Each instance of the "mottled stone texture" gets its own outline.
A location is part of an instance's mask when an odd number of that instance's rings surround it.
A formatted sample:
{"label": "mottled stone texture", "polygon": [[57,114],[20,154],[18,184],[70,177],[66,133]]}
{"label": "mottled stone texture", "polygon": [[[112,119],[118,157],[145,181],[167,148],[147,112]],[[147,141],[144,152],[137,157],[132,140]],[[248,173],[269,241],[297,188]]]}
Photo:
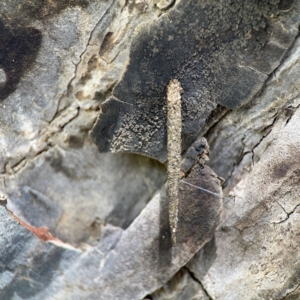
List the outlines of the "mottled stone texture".
{"label": "mottled stone texture", "polygon": [[[8,269],[12,277],[23,276],[19,272],[19,265],[23,263],[26,252],[32,250],[33,254],[26,259],[32,260],[32,265],[28,265],[28,276],[16,284],[13,279],[4,284],[2,292],[6,299],[13,299],[14,293],[20,294],[21,299],[51,299],[52,295],[60,299],[74,299],[78,298],[91,299],[140,299],[161,286],[171,278],[212,236],[217,225],[222,206],[221,189],[217,177],[209,167],[201,167],[201,173],[198,167],[193,168],[186,180],[210,190],[219,196],[211,195],[197,189],[190,193],[185,192],[190,188],[182,188],[179,207],[179,220],[176,247],[172,246],[168,217],[168,200],[165,189],[153,198],[126,231],[110,225],[103,226],[99,242],[95,247],[91,247],[83,253],[70,248],[69,252],[59,245],[55,246],[41,242],[33,247],[31,240],[38,241],[27,230],[16,223],[4,208],[0,206],[2,214],[6,218],[1,218],[1,232],[5,233],[4,237],[0,242],[2,252],[1,261],[4,280],[8,275],[4,272]],[[35,257],[39,252],[43,259],[35,261]],[[13,244],[4,244],[7,238],[12,240]],[[54,272],[60,272],[53,278]],[[29,285],[26,281],[34,283]],[[44,286],[43,281],[48,282]]]}
{"label": "mottled stone texture", "polygon": [[298,13],[300,7],[297,1],[289,3],[288,7],[283,7],[279,1],[182,1],[166,14],[162,15],[159,21],[137,28],[137,36],[132,45],[129,64],[120,82],[115,86],[112,97],[103,104],[103,111],[91,135],[101,152],[109,151],[118,152],[138,152],[165,161],[167,157],[166,104],[166,87],[170,79],[178,78],[183,89],[182,104],[183,127],[182,132],[182,149],[184,150],[196,137],[210,113],[219,104],[234,109],[248,102],[259,91],[267,77],[278,65],[297,34],[300,17]]}
{"label": "mottled stone texture", "polygon": [[[259,162],[255,163],[250,173],[234,187],[231,193],[234,197],[234,203],[230,203],[225,210],[220,226],[215,235],[214,253],[203,250],[197,254],[188,266],[202,283],[213,299],[239,299],[247,297],[251,299],[296,299],[300,297],[299,290],[294,298],[286,297],[299,287],[300,281],[299,247],[300,243],[299,233],[300,207],[300,160],[300,110],[298,109],[287,124],[281,124],[272,128],[281,137],[272,142],[260,158]],[[257,148],[264,147],[264,141]]]}
{"label": "mottled stone texture", "polygon": [[165,299],[172,300],[184,300],[188,299],[193,300],[208,300],[210,299],[201,287],[201,285],[194,277],[186,268],[182,268],[180,271],[175,274],[173,278],[169,281],[161,288],[155,292],[151,294],[152,299],[155,300]]}
{"label": "mottled stone texture", "polygon": [[[124,54],[112,65],[105,68],[100,64],[85,62],[86,54],[98,44],[97,52],[107,31],[117,18],[121,12],[127,16],[139,16],[140,11],[136,9],[130,13],[131,8],[121,9],[125,3],[115,3],[112,7],[112,1],[61,1],[29,2],[1,2],[1,19],[9,31],[2,30],[0,34],[5,41],[0,59],[4,62],[9,61],[14,66],[16,56],[26,64],[32,63],[24,72],[16,71],[18,76],[13,76],[18,82],[16,90],[3,99],[0,105],[0,188],[9,198],[9,206],[18,216],[35,226],[45,225],[59,238],[77,245],[87,242],[94,245],[99,238],[102,224],[106,222],[126,229],[164,182],[165,178],[165,167],[151,159],[131,154],[110,155],[100,155],[96,147],[89,139],[88,132],[92,127],[98,112],[100,100],[89,96],[85,99],[77,89],[88,86],[88,75],[98,83],[90,92],[95,95],[99,89],[107,91],[118,77],[117,66],[124,67]],[[21,38],[27,39],[19,41],[20,36],[17,30],[29,30],[30,26],[38,28],[41,36],[39,49],[34,52],[35,60],[32,60],[33,50],[30,57],[20,56],[17,51],[27,51],[26,44],[32,48],[36,45],[22,32]],[[0,65],[7,83],[10,77],[5,65]],[[89,73],[94,69],[100,78],[95,78]],[[126,18],[122,23],[118,22],[119,27],[125,25]],[[8,83],[2,86],[13,88],[12,84]],[[22,18],[23,25],[17,19]],[[84,68],[88,64],[88,73]]]}
{"label": "mottled stone texture", "polygon": [[[48,300],[101,299],[212,299],[216,300],[257,299],[291,300],[300,298],[299,247],[300,202],[299,198],[300,159],[300,41],[299,37],[300,1],[229,1],[115,0],[29,1],[0,1],[0,200],[0,299]],[[167,83],[175,77],[183,86],[183,150],[204,134],[210,146],[210,160],[204,169],[195,164],[186,181],[221,195],[220,176],[224,178],[224,207],[217,227],[222,202],[221,198],[184,184],[180,184],[179,225],[178,245],[172,249],[171,245],[165,189],[166,169],[164,165],[142,154],[166,161],[166,115],[165,100]],[[46,226],[54,236],[62,240],[42,241],[17,221],[16,215],[31,230]],[[186,152],[182,170],[191,167],[196,148]],[[101,151],[130,152],[134,153],[99,153],[98,147]],[[93,127],[92,136],[97,146],[90,139],[89,132]]]}
{"label": "mottled stone texture", "polygon": [[[15,221],[2,204],[0,207],[0,246],[0,299],[35,299],[38,294],[43,294],[51,282],[56,280],[60,275],[62,270],[69,268],[74,262],[79,254],[77,250],[68,249],[43,242],[39,240],[30,232]],[[45,299],[50,299],[48,295],[45,294]]]}
{"label": "mottled stone texture", "polygon": [[[219,155],[212,154],[211,163],[227,180],[226,192],[232,197],[226,201],[220,225],[216,232],[214,244],[198,253],[188,266],[202,284],[213,299],[238,299],[246,297],[250,299],[296,299],[300,298],[299,287],[300,283],[299,270],[299,215],[300,200],[299,196],[300,160],[300,66],[299,62],[300,52],[300,39],[298,38],[285,60],[268,82],[263,91],[249,106],[225,116],[211,133],[208,139],[215,150],[219,150]],[[227,163],[220,165],[221,159]],[[224,137],[223,141],[218,138]]]}

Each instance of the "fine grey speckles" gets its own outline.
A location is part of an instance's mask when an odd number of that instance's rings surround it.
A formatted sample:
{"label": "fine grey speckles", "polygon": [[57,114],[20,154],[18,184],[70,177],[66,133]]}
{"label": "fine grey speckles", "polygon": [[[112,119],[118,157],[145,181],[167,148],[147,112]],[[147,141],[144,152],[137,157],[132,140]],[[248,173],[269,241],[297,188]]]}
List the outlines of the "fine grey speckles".
{"label": "fine grey speckles", "polygon": [[[143,154],[147,156],[159,156],[162,151],[167,139],[167,134],[165,130],[162,136],[161,132],[165,127],[164,122],[166,119],[166,106],[159,108],[149,105],[138,106],[129,105],[114,98],[111,98],[102,104],[101,118],[101,122],[97,122],[91,133],[91,138],[98,146],[100,152],[135,152]],[[102,135],[108,138],[103,139],[99,142]],[[166,161],[166,151],[162,161]],[[165,142],[161,143],[161,139]]]}

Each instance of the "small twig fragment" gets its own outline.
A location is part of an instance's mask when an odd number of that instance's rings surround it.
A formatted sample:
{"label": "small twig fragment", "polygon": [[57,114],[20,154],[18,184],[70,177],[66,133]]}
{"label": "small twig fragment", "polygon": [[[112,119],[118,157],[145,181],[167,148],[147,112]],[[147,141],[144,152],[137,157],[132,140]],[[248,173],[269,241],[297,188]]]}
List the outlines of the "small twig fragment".
{"label": "small twig fragment", "polygon": [[179,81],[175,79],[169,82],[167,89],[167,134],[168,140],[167,144],[168,156],[167,187],[167,191],[169,202],[169,218],[173,245],[177,244],[176,243],[176,234],[178,219],[179,190],[180,173],[181,157],[181,132],[182,128],[181,105],[181,97],[182,89]]}

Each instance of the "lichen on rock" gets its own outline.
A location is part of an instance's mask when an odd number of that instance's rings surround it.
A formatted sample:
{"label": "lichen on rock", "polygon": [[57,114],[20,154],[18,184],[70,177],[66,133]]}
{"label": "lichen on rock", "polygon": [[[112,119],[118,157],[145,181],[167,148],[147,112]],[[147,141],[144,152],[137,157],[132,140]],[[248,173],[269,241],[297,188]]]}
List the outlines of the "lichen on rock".
{"label": "lichen on rock", "polygon": [[131,47],[130,60],[125,73],[113,90],[113,96],[103,104],[103,110],[92,132],[92,138],[101,152],[111,151],[118,152],[135,152],[150,156],[164,162],[167,158],[166,117],[166,87],[171,78],[177,78],[185,91],[182,100],[183,127],[182,132],[182,150],[192,143],[212,110],[219,104],[234,109],[248,102],[260,89],[270,73],[276,68],[297,34],[297,30],[292,20],[299,5],[291,2],[288,9],[277,2],[261,1],[243,1],[243,5],[228,0],[216,2],[198,1],[181,1],[151,24],[142,25],[136,29],[136,36]]}

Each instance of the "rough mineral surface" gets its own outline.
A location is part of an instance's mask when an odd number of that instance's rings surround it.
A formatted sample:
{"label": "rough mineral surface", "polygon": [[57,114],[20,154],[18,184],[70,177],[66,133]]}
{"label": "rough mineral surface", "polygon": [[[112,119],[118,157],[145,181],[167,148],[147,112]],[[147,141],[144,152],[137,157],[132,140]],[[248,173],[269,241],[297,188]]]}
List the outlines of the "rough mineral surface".
{"label": "rough mineral surface", "polygon": [[183,268],[177,273],[176,273],[172,279],[160,289],[152,294],[151,295],[153,300],[167,299],[170,300],[184,300],[188,299],[193,300],[209,300],[209,298],[206,294],[202,289],[200,284],[187,269]]}
{"label": "rough mineral surface", "polygon": [[[251,1],[92,0],[50,1],[2,0],[0,4],[0,199],[8,199],[7,207],[0,205],[0,300],[105,299],[211,299],[218,300],[261,299],[294,300],[300,298],[299,234],[300,214],[299,185],[300,171],[300,77],[299,0]],[[162,190],[166,177],[166,168],[154,160],[130,153],[100,153],[88,136],[100,114],[92,135],[101,151],[133,152],[140,153],[166,161],[165,90],[170,79],[175,77],[182,82],[184,107],[183,148],[192,143],[200,131],[207,139],[210,146],[210,168],[224,178],[225,205],[214,238],[186,265],[198,249],[211,237],[215,224],[209,233],[202,224],[206,220],[197,204],[206,199],[206,194],[183,185],[183,194],[189,196],[187,203],[182,203],[181,242],[187,246],[173,250],[173,260],[168,240],[162,240],[162,236],[169,236],[165,198]],[[52,234],[63,242],[40,240],[14,218],[7,208],[32,228],[47,226]],[[219,180],[212,171],[207,188],[219,193]]]}
{"label": "rough mineral surface", "polygon": [[129,64],[124,75],[113,91],[113,96],[103,104],[103,111],[92,133],[92,137],[101,152],[109,151],[118,152],[138,152],[165,161],[167,157],[166,102],[166,86],[171,79],[178,79],[183,89],[182,104],[183,127],[182,132],[182,149],[186,148],[195,138],[212,110],[219,104],[234,109],[248,102],[260,89],[270,73],[278,66],[287,49],[293,42],[298,32],[300,17],[299,13],[300,5],[299,1],[289,1],[284,4],[278,1],[181,1],[169,12],[161,16],[158,22],[141,26],[136,29],[136,37],[131,48]]}
{"label": "rough mineral surface", "polygon": [[[117,76],[109,69],[124,66],[124,59],[121,55],[118,63],[104,68],[102,61],[97,65],[95,56],[93,65],[84,60],[95,43],[99,42],[98,49],[103,41],[104,31],[114,24],[114,18],[110,15],[116,11],[119,15],[123,4],[106,1],[90,1],[83,6],[70,2],[70,7],[61,1],[47,2],[40,6],[40,13],[33,2],[19,7],[20,12],[16,11],[17,1],[10,6],[2,1],[0,5],[3,21],[8,21],[8,28],[21,25],[17,18],[24,18],[24,24],[30,24],[41,31],[42,41],[35,60],[24,74],[18,71],[17,75],[22,77],[18,82],[16,91],[9,94],[0,104],[0,190],[9,197],[9,206],[19,217],[35,226],[47,226],[55,235],[64,240],[79,245],[84,242],[95,244],[99,237],[101,225],[106,222],[125,228],[129,225],[164,182],[165,178],[165,168],[150,159],[130,154],[122,155],[100,154],[88,137],[88,132],[92,127],[98,112],[100,100],[91,94],[86,101],[77,89],[82,88],[82,77],[87,76],[86,65],[91,73],[93,68],[97,68],[97,86],[88,92],[96,93],[98,89],[108,90]],[[9,56],[3,52],[3,57],[13,63],[15,46],[9,42],[20,37],[6,36],[6,31],[1,31],[1,37],[7,42],[5,50],[11,51]],[[9,77],[4,65],[0,65],[1,71]],[[131,10],[128,6],[123,12],[127,17]],[[139,15],[139,10],[135,9],[133,14]],[[15,41],[25,51],[21,42]],[[2,89],[12,85],[8,82]],[[23,56],[24,63],[30,62]],[[83,86],[87,88],[86,78]],[[12,19],[6,20],[9,14]]]}
{"label": "rough mineral surface", "polygon": [[[99,243],[82,253],[73,249],[67,250],[62,246],[43,243],[14,221],[9,213],[1,205],[1,232],[6,233],[0,241],[1,249],[1,269],[3,273],[3,280],[8,280],[3,285],[1,293],[5,299],[13,299],[13,295],[19,295],[21,299],[50,299],[54,297],[58,299],[140,299],[161,286],[166,282],[211,238],[218,223],[218,218],[222,209],[221,190],[217,177],[209,167],[201,167],[197,164],[186,179],[189,182],[213,191],[218,197],[206,193],[198,189],[194,189],[189,193],[190,187],[184,187],[180,189],[181,194],[179,206],[179,220],[176,247],[172,247],[168,218],[168,200],[165,189],[160,195],[155,196],[125,232],[120,228],[109,225],[103,227]],[[27,260],[28,273],[25,279],[22,268]],[[10,239],[13,245],[4,241]],[[33,254],[26,253],[32,249]]]}
{"label": "rough mineral surface", "polygon": [[[299,37],[285,61],[276,72],[265,88],[262,94],[254,99],[252,105],[244,109],[245,115],[242,122],[239,110],[234,112],[223,119],[218,125],[211,137],[216,143],[214,149],[220,149],[219,156],[213,156],[211,164],[218,164],[220,157],[224,158],[225,164],[219,168],[221,174],[229,180],[226,189],[232,197],[226,203],[220,226],[216,232],[214,244],[198,253],[188,266],[198,280],[200,280],[212,299],[274,299],[299,299],[300,295],[299,235],[300,205],[300,158],[300,66],[299,62],[300,52],[300,40]],[[221,145],[217,141],[215,134],[219,136],[226,136]],[[230,157],[239,161],[234,168]],[[229,140],[232,147],[225,147]]]}

